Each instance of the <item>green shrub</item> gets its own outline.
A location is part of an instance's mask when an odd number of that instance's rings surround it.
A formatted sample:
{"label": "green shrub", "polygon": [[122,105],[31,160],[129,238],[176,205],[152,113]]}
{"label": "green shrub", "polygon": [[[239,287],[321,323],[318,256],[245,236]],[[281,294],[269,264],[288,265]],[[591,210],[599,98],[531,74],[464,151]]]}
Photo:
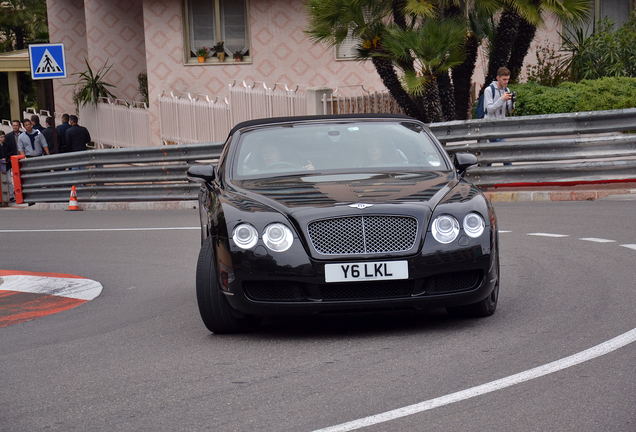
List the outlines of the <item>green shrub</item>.
{"label": "green shrub", "polygon": [[561,50],[569,54],[567,61],[563,65],[570,71],[572,78],[576,81],[583,79],[595,79],[607,76],[636,76],[636,12],[633,12],[626,23],[616,30],[614,21],[608,18],[603,19],[598,21],[593,33],[588,36],[583,28],[579,27],[572,30],[567,29],[562,35],[562,46]]}
{"label": "green shrub", "polygon": [[514,116],[533,115],[606,110],[632,108],[636,107],[636,78],[624,77],[606,77],[595,80],[584,80],[578,83],[566,82],[556,87],[546,87],[533,82],[511,86],[510,88],[518,94]]}

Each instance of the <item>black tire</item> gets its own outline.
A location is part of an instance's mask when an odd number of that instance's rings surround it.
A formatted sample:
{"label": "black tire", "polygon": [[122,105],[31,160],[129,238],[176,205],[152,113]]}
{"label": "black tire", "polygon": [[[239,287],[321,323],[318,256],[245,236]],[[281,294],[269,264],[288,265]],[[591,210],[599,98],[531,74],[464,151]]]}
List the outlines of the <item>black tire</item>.
{"label": "black tire", "polygon": [[206,327],[212,332],[217,334],[230,333],[239,333],[253,331],[260,325],[262,319],[241,313],[232,308],[219,288],[215,257],[212,242],[212,237],[208,237],[202,245],[197,264],[196,281],[197,300],[201,317]]}
{"label": "black tire", "polygon": [[447,307],[446,309],[449,315],[456,317],[463,317],[478,318],[491,316],[495,313],[498,301],[500,278],[499,258],[497,256],[497,273],[495,285],[489,296],[479,302],[467,305],[454,307]]}

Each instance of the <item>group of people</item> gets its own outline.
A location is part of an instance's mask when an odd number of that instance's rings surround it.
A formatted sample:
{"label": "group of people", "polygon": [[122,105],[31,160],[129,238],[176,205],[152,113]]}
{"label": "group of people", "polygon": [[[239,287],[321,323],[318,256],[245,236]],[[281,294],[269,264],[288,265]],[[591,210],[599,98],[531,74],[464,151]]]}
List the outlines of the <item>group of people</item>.
{"label": "group of people", "polygon": [[37,114],[23,120],[21,124],[20,120],[12,120],[12,131],[7,134],[0,130],[0,160],[4,159],[7,163],[10,199],[14,200],[12,184],[10,158],[14,155],[22,155],[30,158],[59,153],[82,151],[87,149],[87,144],[91,142],[90,134],[86,128],[78,124],[78,117],[74,115],[62,114],[62,124],[54,128],[54,117],[46,117],[46,129],[41,125]]}
{"label": "group of people", "polygon": [[87,145],[91,140],[90,134],[86,128],[79,125],[77,116],[65,114],[62,117],[62,124],[54,128],[54,117],[46,117],[46,129],[40,124],[38,115],[23,119],[22,125],[19,120],[12,120],[12,132],[7,133],[4,139],[3,149],[0,155],[8,160],[10,156],[19,154],[29,157],[34,157],[58,153],[82,151],[87,149]]}

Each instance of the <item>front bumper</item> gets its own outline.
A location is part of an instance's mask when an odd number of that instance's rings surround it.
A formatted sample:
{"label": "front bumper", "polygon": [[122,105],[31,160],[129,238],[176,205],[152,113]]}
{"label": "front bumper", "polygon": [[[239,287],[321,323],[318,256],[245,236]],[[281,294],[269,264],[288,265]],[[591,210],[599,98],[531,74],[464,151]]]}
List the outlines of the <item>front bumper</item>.
{"label": "front bumper", "polygon": [[[245,251],[231,253],[231,278],[220,278],[220,286],[231,306],[241,312],[254,315],[300,315],[327,312],[387,309],[424,309],[471,304],[486,298],[492,291],[498,278],[498,251],[496,234],[490,233],[476,240],[471,238],[461,246],[457,244],[442,245],[427,236],[420,254],[408,256],[361,256],[316,260],[309,257],[300,244],[284,253]],[[325,283],[324,264],[395,260],[408,261],[409,279],[396,280]]]}

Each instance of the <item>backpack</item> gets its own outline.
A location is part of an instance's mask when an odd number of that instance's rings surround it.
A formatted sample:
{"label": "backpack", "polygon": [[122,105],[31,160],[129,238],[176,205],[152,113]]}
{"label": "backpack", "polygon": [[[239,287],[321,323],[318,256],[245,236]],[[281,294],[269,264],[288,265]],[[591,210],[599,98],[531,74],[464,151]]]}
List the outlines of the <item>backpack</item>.
{"label": "backpack", "polygon": [[[476,110],[476,118],[478,119],[482,119],[485,117],[486,111],[484,105],[484,94],[482,94],[479,98],[477,103]],[[492,83],[489,87],[491,88],[492,92],[492,96],[494,99],[495,93],[495,89],[493,84]]]}

